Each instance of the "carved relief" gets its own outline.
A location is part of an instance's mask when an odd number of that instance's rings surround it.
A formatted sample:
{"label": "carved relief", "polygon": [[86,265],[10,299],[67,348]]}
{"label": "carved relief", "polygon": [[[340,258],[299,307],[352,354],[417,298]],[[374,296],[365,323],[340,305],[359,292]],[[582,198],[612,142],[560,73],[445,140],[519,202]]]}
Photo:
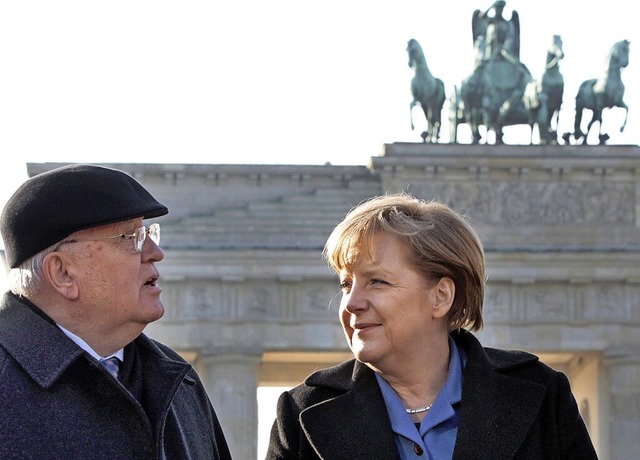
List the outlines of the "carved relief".
{"label": "carved relief", "polygon": [[299,283],[289,283],[280,285],[281,295],[282,300],[280,308],[282,318],[287,319],[301,318],[308,319],[318,319],[332,321],[336,321],[339,304],[339,292],[335,283],[317,283],[301,282]]}
{"label": "carved relief", "polygon": [[494,214],[496,209],[495,204],[496,200],[494,195],[495,189],[494,185],[474,182],[472,185],[461,183],[448,183],[444,185],[437,183],[421,184],[423,183],[412,185],[410,192],[416,196],[428,200],[435,199],[446,203],[453,207],[456,211],[469,216],[474,216],[474,220],[481,222],[493,221],[499,217]]}
{"label": "carved relief", "polygon": [[183,317],[187,319],[205,319],[223,316],[225,313],[221,307],[222,301],[221,288],[219,283],[203,282],[191,282],[186,290],[184,290],[183,300],[183,308],[184,312]]}
{"label": "carved relief", "polygon": [[330,287],[325,284],[319,284],[310,286],[300,286],[301,291],[301,306],[305,316],[307,317],[325,319],[336,319],[339,303],[331,300],[335,297],[336,289],[334,285]]}
{"label": "carved relief", "polygon": [[562,284],[549,284],[543,286],[537,285],[533,285],[521,288],[525,293],[526,311],[526,319],[529,321],[544,322],[559,322],[568,321],[572,318],[569,292],[566,286]]}
{"label": "carved relief", "polygon": [[630,225],[634,224],[635,208],[635,192],[633,184],[616,184],[585,182],[501,182],[487,183],[471,182],[473,183],[424,184],[412,185],[412,192],[426,199],[437,199],[448,203],[458,211],[473,218],[474,222],[492,225],[504,224],[517,225],[582,224],[621,224]]}
{"label": "carved relief", "polygon": [[619,284],[613,283],[601,284],[587,287],[585,293],[583,315],[586,320],[597,322],[626,321],[631,320],[631,303],[628,298],[624,287]]}
{"label": "carved relief", "polygon": [[167,280],[162,283],[162,300],[165,307],[165,313],[163,317],[164,321],[173,320],[184,317],[184,313],[185,303],[183,300],[184,285],[185,284]]}
{"label": "carved relief", "polygon": [[270,287],[264,286],[247,286],[242,290],[241,297],[241,311],[240,316],[265,316],[270,306],[274,305],[272,293]]}

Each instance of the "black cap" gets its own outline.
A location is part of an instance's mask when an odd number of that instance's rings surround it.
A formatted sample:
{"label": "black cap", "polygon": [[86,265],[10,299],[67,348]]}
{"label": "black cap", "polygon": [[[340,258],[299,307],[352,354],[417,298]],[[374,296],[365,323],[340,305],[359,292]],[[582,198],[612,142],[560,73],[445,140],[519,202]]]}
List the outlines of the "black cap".
{"label": "black cap", "polygon": [[0,230],[4,242],[6,261],[10,268],[16,268],[23,262],[39,252],[62,240],[74,232],[106,224],[118,222],[139,217],[150,218],[161,216],[169,213],[167,207],[158,202],[141,184],[125,172],[106,167],[80,164],[60,167],[33,177],[22,184],[7,202],[0,218]]}

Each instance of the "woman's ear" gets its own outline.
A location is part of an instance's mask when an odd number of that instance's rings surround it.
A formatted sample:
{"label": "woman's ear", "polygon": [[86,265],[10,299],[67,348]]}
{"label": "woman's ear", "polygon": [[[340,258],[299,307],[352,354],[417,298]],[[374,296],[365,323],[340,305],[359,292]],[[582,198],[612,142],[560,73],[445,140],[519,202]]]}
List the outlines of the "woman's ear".
{"label": "woman's ear", "polygon": [[432,288],[435,301],[433,305],[433,314],[435,318],[444,318],[448,313],[453,303],[455,296],[455,284],[453,280],[447,277],[442,277],[434,287]]}
{"label": "woman's ear", "polygon": [[44,277],[54,291],[69,300],[76,300],[79,294],[77,283],[69,270],[71,261],[67,254],[59,252],[52,252],[45,257],[43,263],[43,271]]}

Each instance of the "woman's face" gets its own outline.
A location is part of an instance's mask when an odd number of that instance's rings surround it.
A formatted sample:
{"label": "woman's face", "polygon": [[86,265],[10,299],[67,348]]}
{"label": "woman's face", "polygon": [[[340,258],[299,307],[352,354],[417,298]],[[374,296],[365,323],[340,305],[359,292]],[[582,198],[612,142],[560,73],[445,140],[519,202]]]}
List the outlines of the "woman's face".
{"label": "woman's face", "polygon": [[446,338],[448,334],[446,317],[451,301],[443,301],[446,296],[442,289],[443,282],[429,281],[410,264],[409,249],[399,238],[383,233],[377,233],[372,240],[371,258],[365,250],[359,251],[351,267],[342,270],[339,275],[343,295],[340,306],[340,318],[349,346],[357,359],[381,370],[424,354],[434,339]]}

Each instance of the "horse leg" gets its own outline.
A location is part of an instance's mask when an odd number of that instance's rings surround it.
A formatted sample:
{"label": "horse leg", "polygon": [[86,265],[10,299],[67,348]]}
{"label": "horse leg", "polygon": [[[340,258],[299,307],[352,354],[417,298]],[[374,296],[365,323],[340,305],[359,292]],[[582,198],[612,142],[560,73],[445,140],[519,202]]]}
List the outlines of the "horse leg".
{"label": "horse leg", "polygon": [[416,102],[415,100],[410,103],[410,116],[411,128],[412,132],[414,130],[413,113],[413,108],[416,104]]}
{"label": "horse leg", "polygon": [[470,124],[472,133],[472,144],[479,144],[482,138],[480,134],[479,128],[481,123],[482,114],[480,110],[475,108],[471,108],[469,119]]}
{"label": "horse leg", "polygon": [[549,142],[550,119],[547,104],[546,97],[541,101],[541,105],[537,116],[537,121],[540,140],[540,144],[547,145]]}
{"label": "horse leg", "polygon": [[530,131],[530,145],[533,145],[533,136],[534,126],[530,124],[529,123]]}
{"label": "horse leg", "polygon": [[441,125],[440,121],[437,116],[436,118],[435,115],[430,124],[431,140],[431,142],[436,143],[438,142],[439,138],[440,127]]}
{"label": "horse leg", "polygon": [[530,145],[533,145],[533,138],[535,126],[535,115],[536,111],[538,110],[532,107],[527,107],[528,123],[528,124],[530,128]]}
{"label": "horse leg", "polygon": [[503,139],[503,133],[502,126],[497,126],[494,128],[495,138],[495,145],[502,145],[504,144]]}
{"label": "horse leg", "polygon": [[423,113],[426,121],[427,122],[427,126],[426,130],[422,132],[423,142],[431,143],[432,133],[433,128],[432,123],[431,110],[429,105],[422,105],[423,109]]}
{"label": "horse leg", "polygon": [[[577,139],[578,134],[575,130],[575,126],[580,126],[580,121],[577,119],[581,118],[581,115],[582,109],[578,107],[576,107],[575,121],[574,132],[573,136]],[[565,133],[561,135],[561,137],[565,145],[570,145],[570,141],[572,134],[571,132],[565,132]],[[560,129],[558,124],[556,129]]]}
{"label": "horse leg", "polygon": [[473,124],[473,139],[472,143],[475,144],[480,144],[480,142],[482,139],[482,137],[479,130],[479,125],[475,124],[474,126]]}
{"label": "horse leg", "polygon": [[[430,116],[431,142],[437,143],[440,137],[441,117],[442,106],[439,102],[441,101],[437,101],[432,105],[430,107]],[[445,102],[442,100],[442,104]]]}
{"label": "horse leg", "polygon": [[625,110],[625,117],[622,125],[620,129],[621,134],[623,132],[625,128],[627,123],[628,113],[629,110],[626,104],[622,103],[620,107],[624,108]]}
{"label": "horse leg", "polygon": [[[534,137],[535,123],[531,122],[529,122],[530,132],[530,145],[533,145],[534,143]],[[538,127],[539,129],[540,131],[540,127]]]}
{"label": "horse leg", "polygon": [[593,115],[587,127],[587,131],[584,137],[583,144],[587,144],[587,139],[592,127],[596,121],[599,123],[599,139],[602,139],[602,109],[599,107],[593,109]]}
{"label": "horse leg", "polygon": [[436,89],[436,93],[433,98],[432,107],[432,122],[433,126],[432,131],[432,138],[433,142],[438,142],[440,138],[440,134],[442,113],[443,107],[446,100],[446,96],[444,84],[441,79],[437,79]]}
{"label": "horse leg", "polygon": [[548,114],[548,123],[547,121],[549,139],[552,144],[557,144],[557,132],[559,124],[559,109],[555,108]]}
{"label": "horse leg", "polygon": [[576,113],[574,123],[574,137],[577,143],[583,137],[586,143],[586,135],[582,132],[581,127],[582,118],[583,114],[584,107],[580,106],[576,106]]}

